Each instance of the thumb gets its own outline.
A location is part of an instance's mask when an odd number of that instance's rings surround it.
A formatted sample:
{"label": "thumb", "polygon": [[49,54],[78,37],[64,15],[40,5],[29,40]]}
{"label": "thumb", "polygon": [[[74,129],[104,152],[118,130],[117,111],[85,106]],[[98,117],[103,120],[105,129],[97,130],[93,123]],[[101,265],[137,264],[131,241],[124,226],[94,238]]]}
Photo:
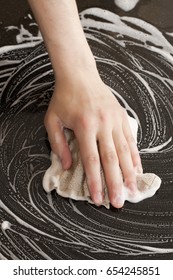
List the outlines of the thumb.
{"label": "thumb", "polygon": [[45,117],[44,122],[48,134],[48,138],[51,146],[52,151],[60,158],[62,165],[63,169],[69,169],[71,166],[72,162],[72,158],[70,150],[64,133],[63,126],[61,121],[56,114],[55,114],[51,112],[47,112]]}

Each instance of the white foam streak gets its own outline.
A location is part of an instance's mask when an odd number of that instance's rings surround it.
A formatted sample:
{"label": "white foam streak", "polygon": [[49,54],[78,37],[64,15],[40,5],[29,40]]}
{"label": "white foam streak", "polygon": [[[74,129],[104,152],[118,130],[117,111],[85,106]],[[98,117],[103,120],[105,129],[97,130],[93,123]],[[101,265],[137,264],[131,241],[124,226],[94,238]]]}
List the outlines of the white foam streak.
{"label": "white foam streak", "polygon": [[[2,221],[1,228],[0,259],[13,259],[22,258],[24,253],[26,259],[35,256],[45,259],[82,258],[86,257],[90,259],[100,258],[132,258],[172,254],[172,218],[173,212],[170,208],[172,204],[171,189],[172,183],[171,157],[173,149],[173,139],[172,135],[173,115],[172,93],[173,87],[173,47],[158,29],[142,20],[129,17],[120,17],[114,13],[96,8],[84,10],[81,14],[81,21],[85,31],[87,39],[93,50],[98,67],[102,74],[103,79],[112,92],[137,121],[139,126],[139,141],[140,151],[144,164],[150,162],[153,169],[158,165],[158,170],[163,178],[164,186],[155,198],[148,200],[148,203],[132,206],[128,204],[120,211],[112,210],[105,210],[80,202],[64,199],[51,192],[48,196],[44,193],[41,185],[43,174],[50,163],[48,159],[49,150],[47,144],[46,132],[43,127],[43,119],[46,107],[54,86],[53,71],[47,58],[47,54],[43,45],[38,45],[37,39],[42,41],[41,37],[35,38],[21,27],[21,37],[17,38],[21,42],[25,39],[23,35],[28,34],[28,43],[0,48],[0,55],[5,58],[0,61],[1,73],[5,81],[1,81],[2,87],[3,110],[0,111],[0,158],[1,184],[0,217]],[[23,252],[16,245],[19,240],[30,250]],[[145,57],[145,52],[151,53],[155,60]],[[23,51],[23,58],[19,57],[20,51]],[[33,47],[33,52],[27,55]]]}
{"label": "white foam streak", "polygon": [[163,150],[165,151],[159,151],[161,150],[167,146],[168,144],[172,142],[172,137],[170,137],[166,142],[162,144],[155,147],[150,147],[143,149],[140,150],[141,153],[149,153],[164,152],[165,154],[166,149]]}

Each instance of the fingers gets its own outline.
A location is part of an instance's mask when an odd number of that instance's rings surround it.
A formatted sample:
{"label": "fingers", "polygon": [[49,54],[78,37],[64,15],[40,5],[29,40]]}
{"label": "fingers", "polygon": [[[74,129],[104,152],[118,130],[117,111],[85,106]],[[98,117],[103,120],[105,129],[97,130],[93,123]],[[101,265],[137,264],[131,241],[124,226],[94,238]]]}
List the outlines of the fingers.
{"label": "fingers", "polygon": [[130,124],[127,117],[127,113],[125,112],[123,124],[123,132],[129,147],[131,154],[131,156],[135,170],[138,173],[143,173],[143,170],[141,160],[137,146],[135,138],[134,139],[132,131],[133,127],[132,128],[133,123],[131,122]]}
{"label": "fingers", "polygon": [[80,149],[81,157],[86,175],[88,185],[92,200],[96,205],[100,205],[102,203],[103,199],[103,193],[101,180],[100,169],[100,161],[97,144],[95,135],[89,131],[85,130],[78,134],[77,137],[79,144]]}
{"label": "fingers", "polygon": [[117,208],[121,208],[122,207],[124,203],[124,199],[122,190],[123,186],[123,182],[121,173],[119,165],[119,161],[118,157],[113,140],[112,135],[112,133],[107,133],[109,132],[104,131],[100,137],[99,144],[99,148],[101,159],[102,164],[105,176],[106,182],[107,185],[109,198],[112,205]]}
{"label": "fingers", "polygon": [[[119,120],[117,128],[112,131],[111,126],[107,124],[100,127],[97,126],[98,133],[96,138],[96,129],[92,128],[88,129],[88,126],[85,126],[85,129],[78,130],[77,139],[79,143],[81,155],[87,179],[88,186],[91,194],[92,199],[95,204],[101,204],[103,198],[103,194],[101,178],[100,171],[100,160],[103,167],[109,198],[112,205],[117,208],[121,208],[124,203],[123,184],[125,183],[132,191],[136,191],[137,187],[136,180],[136,175],[134,165],[140,166],[141,163],[136,144],[134,139],[132,136],[131,130],[127,120],[125,121],[126,125],[125,126],[121,120]],[[99,146],[99,151],[98,149],[96,140],[98,140]],[[108,123],[111,123],[110,119]]]}
{"label": "fingers", "polygon": [[123,108],[122,115],[122,126],[116,127],[113,132],[113,136],[116,149],[125,184],[127,186],[132,189],[130,190],[136,191],[137,187],[136,178],[136,172],[141,173],[143,172],[142,167],[141,161],[138,150],[135,137],[137,132],[137,127],[134,119],[129,119],[129,118],[125,110]]}
{"label": "fingers", "polygon": [[132,159],[131,154],[130,148],[124,134],[121,127],[117,131],[113,131],[113,136],[116,149],[119,160],[120,166],[126,186],[127,186],[132,189],[131,190],[135,191],[137,187],[135,173]]}
{"label": "fingers", "polygon": [[44,122],[48,135],[48,136],[52,151],[56,154],[58,155],[61,160],[62,165],[63,169],[67,169],[71,167],[72,161],[71,153],[70,151],[66,140],[61,122],[59,118],[55,114],[47,112],[45,118]]}

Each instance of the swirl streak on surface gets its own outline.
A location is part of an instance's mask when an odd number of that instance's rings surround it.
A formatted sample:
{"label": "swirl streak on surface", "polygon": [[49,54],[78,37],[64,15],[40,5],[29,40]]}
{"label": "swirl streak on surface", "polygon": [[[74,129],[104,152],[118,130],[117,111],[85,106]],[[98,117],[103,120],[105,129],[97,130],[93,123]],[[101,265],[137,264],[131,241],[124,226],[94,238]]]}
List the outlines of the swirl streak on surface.
{"label": "swirl streak on surface", "polygon": [[96,59],[98,69],[103,80],[110,88],[119,101],[138,122],[139,126],[138,137],[138,144],[145,172],[153,172],[160,176],[163,183],[158,193],[152,198],[137,204],[126,203],[123,209],[119,210],[112,208],[108,210],[103,207],[97,207],[84,202],[78,202],[62,198],[54,192],[50,194],[45,193],[42,186],[42,180],[44,173],[50,164],[49,155],[50,149],[43,123],[43,118],[54,87],[54,76],[48,56],[43,43],[33,46],[29,44],[14,48],[0,49],[0,186],[0,220],[1,224],[0,239],[0,259],[146,259],[173,258],[173,107],[173,48],[160,31],[153,26],[136,18],[122,17],[101,9],[94,8],[86,10],[80,14],[85,33]]}

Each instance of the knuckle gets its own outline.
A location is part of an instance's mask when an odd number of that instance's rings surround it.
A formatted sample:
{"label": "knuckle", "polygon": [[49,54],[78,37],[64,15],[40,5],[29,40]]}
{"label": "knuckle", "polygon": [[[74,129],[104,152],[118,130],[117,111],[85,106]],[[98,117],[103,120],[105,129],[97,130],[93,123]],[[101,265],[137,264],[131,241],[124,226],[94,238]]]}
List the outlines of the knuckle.
{"label": "knuckle", "polygon": [[124,181],[128,184],[130,184],[130,182],[135,182],[135,176],[134,169],[130,169],[126,170],[126,173],[122,175],[124,175]]}
{"label": "knuckle", "polygon": [[134,168],[132,167],[133,168],[129,168],[127,169],[125,174],[124,175],[126,179],[127,177],[130,181],[130,179],[134,179]]}
{"label": "knuckle", "polygon": [[129,153],[129,149],[128,144],[124,142],[125,143],[121,143],[118,148],[118,151],[120,154]]}
{"label": "knuckle", "polygon": [[108,162],[117,162],[118,160],[116,154],[114,150],[109,150],[105,152],[102,157],[103,161]]}
{"label": "knuckle", "polygon": [[79,122],[80,120],[81,125],[84,129],[88,128],[88,127],[90,123],[89,118],[87,116],[83,115],[79,117]]}
{"label": "knuckle", "polygon": [[128,143],[131,144],[136,144],[134,137],[132,135],[128,135],[127,138],[126,138]]}
{"label": "knuckle", "polygon": [[108,118],[107,113],[105,111],[101,110],[99,112],[99,116],[100,120],[102,123],[106,123]]}
{"label": "knuckle", "polygon": [[138,152],[136,151],[134,151],[132,155],[132,157],[133,161],[140,164],[141,160]]}
{"label": "knuckle", "polygon": [[88,116],[80,116],[79,118],[80,128],[85,131],[90,131],[95,129],[94,119]]}
{"label": "knuckle", "polygon": [[98,155],[94,154],[89,154],[88,156],[87,154],[86,161],[89,165],[90,164],[96,164],[94,165],[99,164],[99,159]]}

